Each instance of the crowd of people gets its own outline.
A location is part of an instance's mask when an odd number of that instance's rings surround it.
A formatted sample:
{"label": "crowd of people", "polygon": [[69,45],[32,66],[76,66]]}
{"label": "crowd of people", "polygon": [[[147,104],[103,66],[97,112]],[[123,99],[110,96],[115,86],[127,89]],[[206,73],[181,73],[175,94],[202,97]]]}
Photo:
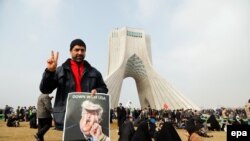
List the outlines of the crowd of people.
{"label": "crowd of people", "polygon": [[8,105],[5,106],[4,113],[4,121],[6,122],[6,126],[9,127],[19,127],[22,121],[23,122],[29,122],[30,129],[31,128],[38,129],[38,132],[34,135],[37,140],[40,141],[44,141],[44,137],[43,139],[44,134],[48,131],[51,126],[52,128],[52,119],[53,121],[52,114],[52,106],[51,99],[53,98],[46,94],[41,94],[38,98],[37,105],[37,109],[36,106],[29,106],[28,108],[25,106],[21,107],[19,106],[15,109],[12,107]]}
{"label": "crowd of people", "polygon": [[6,125],[9,127],[17,127],[21,124],[19,123],[25,121],[30,123],[30,128],[37,128],[37,118],[36,113],[37,111],[35,106],[30,106],[27,108],[26,106],[20,107],[19,105],[16,109],[16,110],[12,107],[8,105],[6,105],[4,111],[4,119],[5,123],[7,121]]}
{"label": "crowd of people", "polygon": [[[143,109],[135,108],[130,108],[124,107],[121,102],[118,107],[110,110],[110,123],[113,123],[113,120],[117,120],[118,128],[119,141],[131,141],[150,140],[159,141],[168,139],[181,140],[178,134],[175,129],[184,129],[187,131],[187,135],[190,141],[194,138],[205,137],[213,137],[213,135],[209,135],[207,131],[227,131],[227,125],[232,125],[249,124],[250,115],[250,99],[245,108],[234,108],[236,109],[222,107],[215,109],[204,109],[199,111],[190,109],[176,109],[178,110],[163,109],[159,110],[153,109],[149,106]],[[6,105],[4,112],[4,120],[8,127],[18,127],[20,124],[20,122],[30,122],[30,128],[37,128],[37,110],[35,106],[23,107],[18,106],[15,111],[13,107]]]}
{"label": "crowd of people", "polygon": [[[167,138],[174,140],[179,140],[179,136],[176,133],[175,129],[186,129],[188,138],[190,141],[194,138],[207,137],[213,137],[213,135],[209,135],[207,131],[227,131],[227,125],[234,125],[249,124],[250,114],[249,116],[250,110],[249,106],[250,104],[250,99],[245,108],[234,108],[236,109],[222,107],[215,109],[204,109],[199,111],[191,109],[176,109],[178,110],[163,109],[159,110],[153,109],[149,106],[143,109],[127,108],[120,103],[118,107],[110,110],[110,123],[112,123],[114,118],[117,121],[119,129],[118,133],[119,137],[119,141],[150,140],[159,141],[164,140]],[[145,125],[144,130],[140,131],[145,133],[140,133],[140,138],[136,137],[140,129],[139,127],[147,123],[149,128]],[[168,134],[162,134],[162,132],[166,132],[165,129],[168,129]],[[137,129],[135,132],[135,127]]]}

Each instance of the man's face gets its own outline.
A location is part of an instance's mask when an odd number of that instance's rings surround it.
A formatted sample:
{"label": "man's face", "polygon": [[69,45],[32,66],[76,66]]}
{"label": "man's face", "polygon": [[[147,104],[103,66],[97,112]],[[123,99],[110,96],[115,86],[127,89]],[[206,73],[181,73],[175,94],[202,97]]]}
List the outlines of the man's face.
{"label": "man's face", "polygon": [[79,62],[83,62],[84,58],[85,58],[86,50],[83,46],[75,45],[71,51],[70,50],[71,57],[74,61]]}
{"label": "man's face", "polygon": [[81,120],[80,121],[80,128],[83,133],[87,136],[91,135],[90,134],[90,130],[94,123],[99,123],[98,115],[97,111],[86,111],[82,116]]}

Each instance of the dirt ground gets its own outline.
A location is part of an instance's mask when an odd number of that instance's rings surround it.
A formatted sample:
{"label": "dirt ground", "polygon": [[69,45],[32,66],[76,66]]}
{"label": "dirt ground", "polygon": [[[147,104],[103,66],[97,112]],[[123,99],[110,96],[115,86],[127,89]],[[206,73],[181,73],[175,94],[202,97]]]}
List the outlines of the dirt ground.
{"label": "dirt ground", "polygon": [[[29,128],[29,123],[27,122],[20,122],[20,127],[7,127],[5,122],[2,120],[0,120],[0,141],[35,141],[34,135],[37,131],[37,129],[33,129]],[[44,139],[46,140],[44,141],[61,141],[62,139],[62,131],[60,131],[54,130],[54,127],[51,127],[49,131],[46,134]],[[207,133],[210,135],[213,135],[213,137],[209,138],[203,138],[204,141],[226,141],[226,132],[220,131],[222,132],[215,131]],[[117,126],[117,122],[116,124],[115,120],[113,124],[110,124],[110,131],[111,141],[118,141],[118,137],[117,133],[118,129]],[[177,131],[179,134],[182,140],[183,141],[187,141],[187,137],[185,135],[185,131],[181,129],[181,130],[178,129]]]}

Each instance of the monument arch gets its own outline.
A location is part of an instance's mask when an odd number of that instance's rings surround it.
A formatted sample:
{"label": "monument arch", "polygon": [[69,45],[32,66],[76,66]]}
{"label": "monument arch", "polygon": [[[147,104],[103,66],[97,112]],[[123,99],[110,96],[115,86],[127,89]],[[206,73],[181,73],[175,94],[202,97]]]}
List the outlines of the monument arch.
{"label": "monument arch", "polygon": [[168,82],[155,71],[152,64],[152,60],[150,38],[142,29],[137,29],[133,28],[123,27],[112,31],[109,37],[109,44],[108,73],[105,82],[109,89],[109,93],[111,96],[111,107],[113,108],[117,106],[119,101],[120,95],[123,79],[130,77],[134,78],[136,85],[140,104],[142,108],[146,107],[149,105],[155,109],[162,109],[164,104],[168,105],[170,109],[179,109],[183,108],[186,109],[190,108],[194,109],[198,109],[200,108],[194,104],[185,97],[176,89]]}

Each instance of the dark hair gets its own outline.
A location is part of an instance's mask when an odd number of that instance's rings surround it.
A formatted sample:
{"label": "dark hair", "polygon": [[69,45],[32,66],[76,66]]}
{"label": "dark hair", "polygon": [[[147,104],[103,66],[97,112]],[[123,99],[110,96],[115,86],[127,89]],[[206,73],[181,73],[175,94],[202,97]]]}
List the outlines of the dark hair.
{"label": "dark hair", "polygon": [[72,50],[75,45],[83,46],[86,50],[86,46],[84,42],[80,39],[76,39],[72,41],[70,45],[70,52]]}

